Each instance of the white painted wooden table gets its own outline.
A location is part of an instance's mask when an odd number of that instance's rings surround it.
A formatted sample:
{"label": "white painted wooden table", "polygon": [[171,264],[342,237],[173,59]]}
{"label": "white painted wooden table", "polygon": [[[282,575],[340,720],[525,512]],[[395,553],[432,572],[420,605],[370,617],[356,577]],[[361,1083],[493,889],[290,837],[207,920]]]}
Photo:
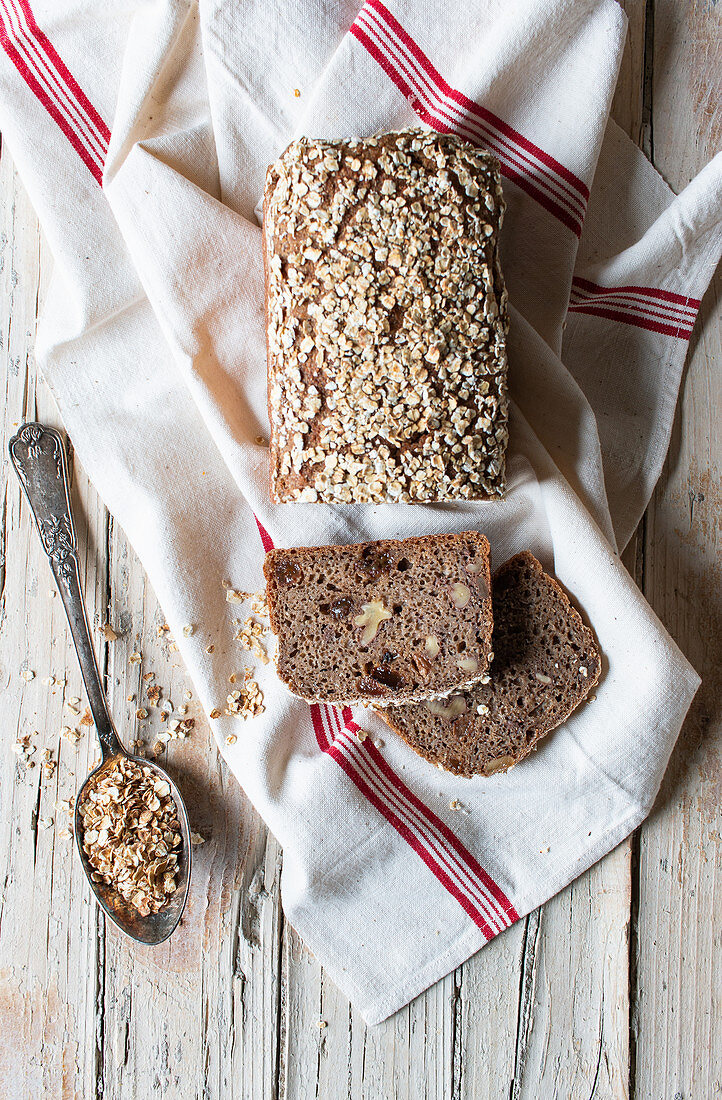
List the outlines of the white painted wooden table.
{"label": "white painted wooden table", "polygon": [[[90,899],[57,801],[72,799],[96,752],[88,732],[76,747],[58,736],[70,718],[66,700],[82,695],[79,673],[50,575],[15,482],[4,464],[0,516],[0,670],[2,749],[0,756],[0,1096],[3,1100],[163,1098],[438,1100],[613,1098],[708,1100],[722,1095],[722,908],[719,903],[722,771],[722,443],[722,367],[718,278],[705,299],[695,330],[669,460],[628,560],[646,596],[704,679],[675,752],[654,814],[635,836],[552,901],[495,940],[474,958],[385,1024],[367,1030],[282,917],[279,900],[280,851],[220,760],[200,714],[191,740],[171,744],[168,759],[188,795],[193,826],[207,838],[196,853],[190,910],[180,931],[160,950],[133,947],[102,920]],[[682,188],[720,146],[722,29],[714,0],[627,0],[630,32],[614,114],[676,190]],[[114,643],[96,635],[115,714],[126,736],[134,728],[140,672],[127,658],[136,647],[176,704],[187,684],[176,654],[157,643],[163,617],[136,558],[81,471],[75,468],[74,490],[90,613],[97,627],[109,620],[121,635]],[[20,420],[58,421],[53,401],[32,360],[36,317],[53,261],[5,149],[0,160],[0,354],[5,366],[2,449]],[[9,749],[16,737],[35,732],[37,766],[29,770]],[[39,763],[45,746],[59,763],[52,774]],[[68,679],[65,687],[42,682],[49,676]],[[21,679],[23,667],[37,672],[31,683]]]}

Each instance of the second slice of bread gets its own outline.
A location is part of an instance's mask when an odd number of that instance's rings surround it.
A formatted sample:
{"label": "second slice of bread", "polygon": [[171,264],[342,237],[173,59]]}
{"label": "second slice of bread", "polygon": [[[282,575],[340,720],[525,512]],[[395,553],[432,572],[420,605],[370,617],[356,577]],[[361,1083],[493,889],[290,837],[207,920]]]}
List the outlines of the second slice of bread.
{"label": "second slice of bread", "polygon": [[492,580],[494,624],[493,641],[494,658],[489,676],[469,690],[442,701],[428,701],[380,712],[392,728],[428,761],[460,776],[489,775],[506,770],[529,754],[540,739],[563,723],[588,694],[601,676],[601,653],[590,627],[586,626],[557,581],[545,572],[535,557],[528,551],[516,555],[496,572]]}
{"label": "second slice of bread", "polygon": [[473,683],[485,674],[488,666],[492,625],[488,540],[476,531],[360,544],[271,550],[264,563],[271,626],[278,639],[277,672],[292,692],[311,702],[349,703],[361,700],[383,705],[440,696]]}

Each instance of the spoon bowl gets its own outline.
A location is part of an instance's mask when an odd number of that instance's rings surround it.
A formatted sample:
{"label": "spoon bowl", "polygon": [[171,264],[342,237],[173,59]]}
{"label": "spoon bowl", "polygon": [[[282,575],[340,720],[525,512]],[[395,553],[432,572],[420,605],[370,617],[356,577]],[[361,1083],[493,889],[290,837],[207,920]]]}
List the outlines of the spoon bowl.
{"label": "spoon bowl", "polygon": [[[91,888],[104,912],[119,929],[137,941],[153,945],[161,943],[171,935],[180,921],[188,895],[192,858],[188,817],[180,791],[165,770],[157,763],[128,754],[118,738],[105,695],[91,638],[82,591],[75,530],[72,516],[67,454],[62,437],[56,430],[37,423],[25,423],[9,442],[10,460],[18,476],[36,522],[39,534],[50,564],[68,620],[102,753],[102,761],[86,779],[76,799],[74,821],[76,843],[83,868]],[[159,912],[144,917],[113,888],[92,879],[93,870],[82,847],[82,824],[79,809],[86,787],[97,780],[120,756],[152,771],[169,785],[181,830],[181,849],[178,855],[177,888]]]}
{"label": "spoon bowl", "polygon": [[[98,903],[109,919],[124,933],[139,942],[152,945],[160,944],[172,934],[180,921],[186,904],[190,881],[191,859],[190,829],[184,802],[176,785],[166,771],[157,763],[122,752],[107,756],[86,778],[76,798],[74,816],[74,832],[76,845],[85,874]],[[159,778],[168,783],[178,818],[182,838],[176,875],[177,887],[161,910],[144,916],[111,886],[92,880],[94,870],[83,848],[83,829],[80,809],[86,790],[97,782],[105,771],[110,770],[121,755],[151,771]]]}

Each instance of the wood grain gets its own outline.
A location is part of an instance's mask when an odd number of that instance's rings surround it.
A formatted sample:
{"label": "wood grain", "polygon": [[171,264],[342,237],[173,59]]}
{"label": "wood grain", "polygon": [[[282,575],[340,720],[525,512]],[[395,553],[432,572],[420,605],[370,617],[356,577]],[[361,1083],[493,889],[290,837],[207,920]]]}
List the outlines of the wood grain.
{"label": "wood grain", "polygon": [[[719,282],[705,300],[692,347],[670,458],[637,545],[626,559],[656,610],[705,679],[673,759],[656,811],[639,834],[386,1023],[367,1029],[281,915],[279,888],[282,854],[220,759],[194,699],[187,704],[198,721],[190,740],[172,744],[163,757],[186,794],[193,824],[206,840],[196,850],[190,906],[178,935],[160,952],[128,947],[92,906],[55,801],[73,796],[96,753],[87,732],[77,748],[57,737],[69,714],[63,700],[81,694],[79,675],[51,577],[15,485],[3,471],[0,558],[0,684],[3,690],[3,749],[19,734],[38,729],[36,760],[46,744],[61,762],[51,777],[3,750],[0,782],[0,1094],[10,1098],[101,1097],[107,1100],[244,1097],[250,1100],[531,1100],[557,1098],[705,1100],[722,1092],[722,1042],[714,1025],[720,1014],[722,928],[717,890],[720,855],[720,749],[722,585],[719,421],[722,413]],[[674,188],[682,187],[719,145],[719,18],[712,3],[681,5],[669,0],[625,0],[631,30],[614,103],[614,118],[645,149]],[[90,615],[97,627],[109,620],[121,636],[112,644],[95,635],[112,705],[121,725],[151,746],[160,724],[158,713],[137,721],[147,671],[177,706],[188,686],[176,652],[158,634],[163,615],[131,549],[76,465],[73,490]],[[27,198],[4,151],[0,159],[0,354],[6,367],[2,447],[20,420],[31,416],[58,423],[51,396],[33,364],[35,319],[52,264]],[[64,689],[41,684],[50,673],[68,678]],[[18,676],[24,666],[37,671],[30,684]],[[141,667],[127,660],[136,649],[144,655]]]}
{"label": "wood grain", "polygon": [[[720,338],[720,301],[722,282],[719,272],[705,298],[695,330],[669,457],[649,511],[645,547],[645,594],[703,679],[669,766],[655,812],[640,830],[638,908],[635,915],[634,1078],[637,1095],[704,1099],[722,1095],[722,1049],[719,1036],[722,994],[722,908],[720,904],[722,757],[722,451],[719,426],[722,421],[722,353]],[[722,16],[714,4],[681,4],[668,0],[655,0],[650,146],[654,164],[675,190],[681,190],[719,148],[722,131]]]}

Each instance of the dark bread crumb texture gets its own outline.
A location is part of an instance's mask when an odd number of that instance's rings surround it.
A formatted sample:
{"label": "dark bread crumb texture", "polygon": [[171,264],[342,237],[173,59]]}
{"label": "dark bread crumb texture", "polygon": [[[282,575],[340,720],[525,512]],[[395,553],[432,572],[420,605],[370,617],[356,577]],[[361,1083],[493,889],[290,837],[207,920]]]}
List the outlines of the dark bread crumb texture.
{"label": "dark bread crumb texture", "polygon": [[488,683],[478,683],[472,688],[439,701],[427,701],[380,711],[387,722],[408,744],[427,760],[459,776],[490,775],[506,770],[526,757],[544,736],[561,725],[590,693],[601,673],[601,654],[595,638],[557,581],[545,572],[532,553],[522,552],[501,567],[491,579],[494,623],[492,645],[494,654]]}
{"label": "dark bread crumb texture", "polygon": [[457,137],[418,129],[361,139],[332,141],[303,138],[294,142],[268,171],[264,196],[264,224],[269,414],[271,426],[271,496],[278,502],[398,502],[482,499],[503,495],[507,427],[507,298],[499,263],[498,236],[504,208],[498,163],[492,156]]}
{"label": "dark bread crumb texture", "polygon": [[372,701],[380,705],[443,695],[476,681],[488,670],[492,624],[488,541],[475,532],[345,545],[269,550],[264,563],[271,627],[278,638],[277,673],[293,693],[309,701],[338,702]]}

